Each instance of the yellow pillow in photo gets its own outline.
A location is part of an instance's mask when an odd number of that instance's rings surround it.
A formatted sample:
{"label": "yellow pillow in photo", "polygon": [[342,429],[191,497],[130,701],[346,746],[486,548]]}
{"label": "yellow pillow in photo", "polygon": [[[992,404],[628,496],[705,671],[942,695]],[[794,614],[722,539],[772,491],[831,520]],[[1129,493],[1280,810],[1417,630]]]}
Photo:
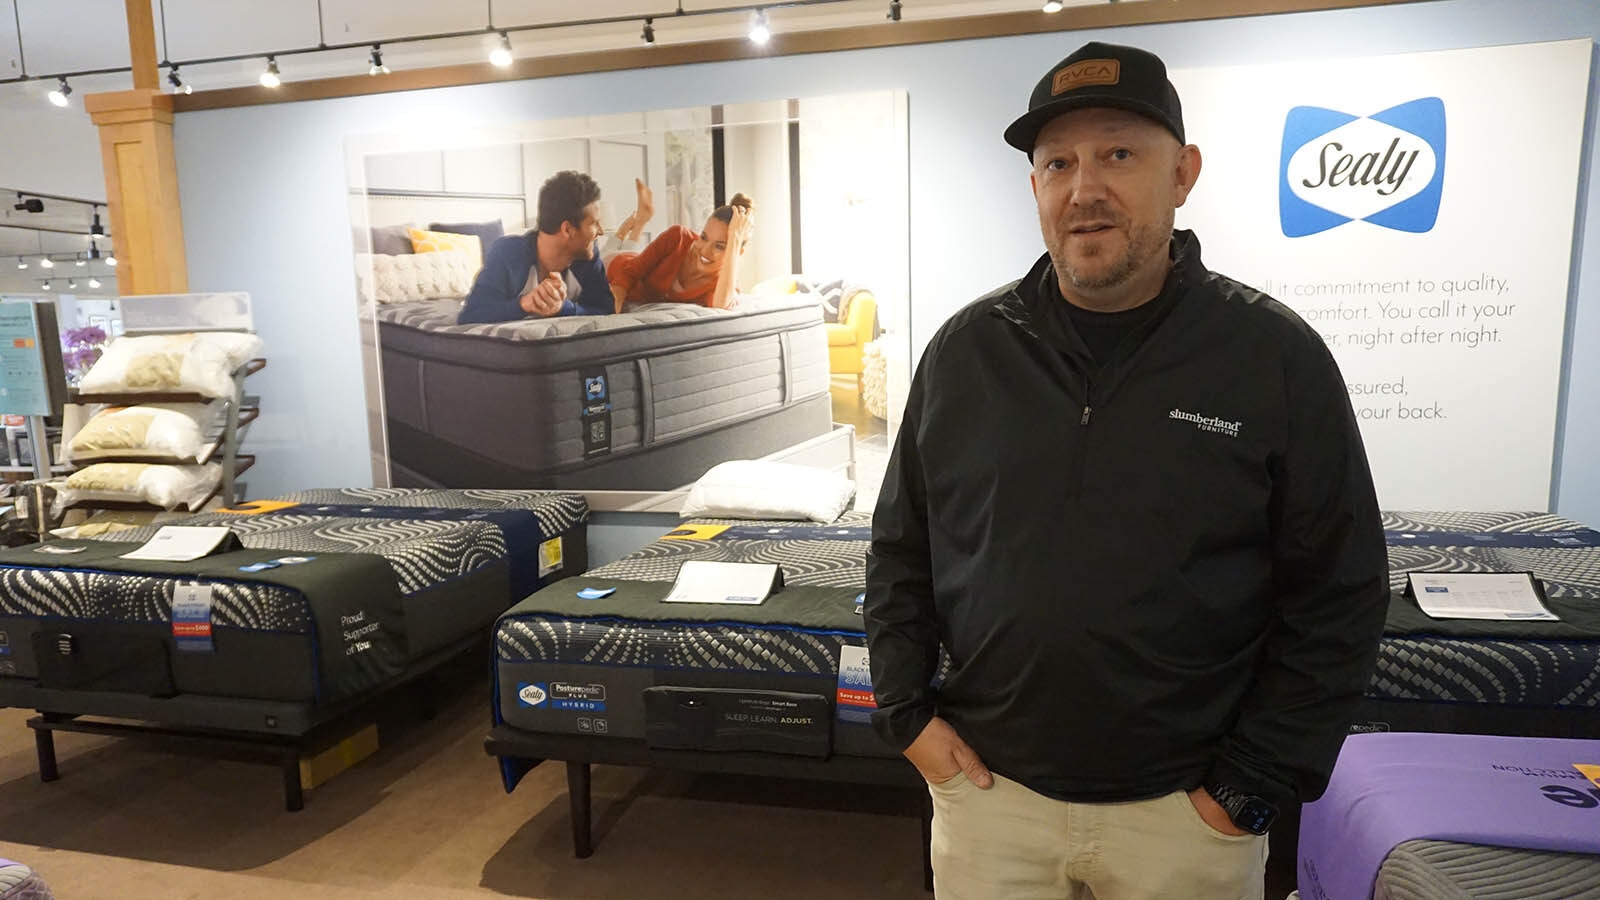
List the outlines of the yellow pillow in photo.
{"label": "yellow pillow in photo", "polygon": [[411,239],[414,253],[424,253],[444,251],[467,251],[475,268],[482,265],[482,248],[480,238],[476,235],[470,235],[432,231],[416,228],[407,228]]}

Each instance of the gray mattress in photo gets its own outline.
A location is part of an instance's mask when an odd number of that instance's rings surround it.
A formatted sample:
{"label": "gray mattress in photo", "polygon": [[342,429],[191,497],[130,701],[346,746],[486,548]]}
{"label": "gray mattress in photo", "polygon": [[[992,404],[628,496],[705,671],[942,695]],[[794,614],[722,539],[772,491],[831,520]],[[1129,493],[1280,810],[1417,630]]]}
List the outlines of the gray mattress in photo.
{"label": "gray mattress in photo", "polygon": [[[1456,636],[1441,628],[1442,634],[1387,634],[1381,644],[1376,672],[1367,692],[1368,698],[1429,703],[1548,709],[1592,710],[1600,717],[1600,632],[1588,634],[1557,630],[1544,623],[1530,622],[1514,627],[1485,627],[1482,635]],[[1577,522],[1547,513],[1393,512],[1385,514],[1392,591],[1403,592],[1411,572],[1533,572],[1550,600],[1600,614],[1600,547],[1591,546],[1593,533]],[[1437,534],[1443,545],[1428,544]]]}
{"label": "gray mattress in photo", "polygon": [[[642,304],[615,315],[553,318],[465,326],[455,324],[458,302],[442,300],[379,307],[378,315],[389,453],[395,469],[446,487],[469,483],[497,486],[614,489],[666,489],[690,482],[723,458],[758,458],[828,432],[831,426],[827,342],[820,310],[814,303],[763,301],[735,310],[714,310],[681,303]],[[698,447],[694,453],[672,453],[685,445]]]}
{"label": "gray mattress in photo", "polygon": [[[171,574],[33,565],[20,549],[0,569],[0,627],[6,647],[0,666],[1,698],[10,705],[27,705],[25,688],[36,680],[48,687],[53,635],[68,634],[81,643],[85,666],[95,665],[95,649],[138,656],[123,687],[109,658],[94,679],[94,689],[147,691],[152,680],[177,693],[282,701],[328,702],[350,692],[329,681],[329,657],[342,643],[328,621],[347,599],[318,596],[251,577],[248,569],[226,570],[232,577],[193,578],[174,563]],[[546,491],[452,492],[383,490],[310,491],[258,503],[266,511],[198,513],[168,524],[228,527],[253,558],[275,556],[290,567],[314,560],[381,558],[398,592],[398,606],[370,608],[384,621],[350,622],[351,646],[371,624],[392,638],[396,666],[427,656],[488,627],[500,612],[543,582],[583,571],[587,506],[581,495]],[[174,626],[173,600],[179,584],[208,583],[213,650],[185,653]],[[111,532],[95,539],[99,544],[137,546],[156,535],[157,525]]]}
{"label": "gray mattress in photo", "polygon": [[[598,721],[608,736],[639,739],[644,733],[643,689],[672,686],[784,691],[824,696],[831,705],[838,687],[841,648],[865,646],[858,599],[864,585],[866,552],[870,538],[870,515],[851,512],[832,524],[693,519],[676,532],[580,577],[553,584],[504,613],[495,627],[496,721],[534,732],[593,733]],[[603,599],[594,601],[594,615],[577,616],[549,611],[585,585],[634,582],[656,586],[664,596],[683,562],[690,560],[775,563],[781,565],[787,586],[805,586],[834,592],[838,606],[834,627],[797,626],[777,621],[741,621],[738,615],[709,618],[685,603],[681,621],[632,619],[609,612]],[[524,685],[554,683],[599,687],[606,697],[602,715],[592,709],[528,703],[520,693]],[[852,755],[894,756],[861,719],[833,722],[834,751]],[[782,591],[763,603],[781,620]],[[721,527],[727,529],[709,537],[694,537]]]}
{"label": "gray mattress in photo", "polygon": [[1433,840],[1414,840],[1397,845],[1384,860],[1375,882],[1373,900],[1481,900],[1486,897],[1525,900],[1600,900],[1600,856],[1492,847]]}

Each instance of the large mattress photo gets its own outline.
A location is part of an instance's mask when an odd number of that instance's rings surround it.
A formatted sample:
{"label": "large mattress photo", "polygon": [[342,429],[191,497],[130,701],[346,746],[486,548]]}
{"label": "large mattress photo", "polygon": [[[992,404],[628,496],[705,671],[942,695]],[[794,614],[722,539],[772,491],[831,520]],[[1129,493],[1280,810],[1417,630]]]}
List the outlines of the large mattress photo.
{"label": "large mattress photo", "polygon": [[[840,679],[841,655],[866,645],[859,611],[871,517],[851,512],[833,524],[695,520],[616,562],[546,588],[507,611],[495,626],[495,723],[531,733],[576,734],[688,746],[650,703],[669,701],[676,690],[692,700],[696,690],[730,691],[734,700],[768,694],[827,710],[820,730],[797,736],[805,753],[887,757],[896,755],[870,731],[870,686]],[[687,560],[772,563],[781,566],[786,586],[757,606],[660,603]],[[583,590],[613,591],[603,598],[584,600]],[[508,788],[516,773],[508,768]],[[782,734],[767,735],[781,744]]]}
{"label": "large mattress photo", "polygon": [[[1392,592],[1391,609],[1359,726],[1385,730],[1450,731],[1600,738],[1600,533],[1568,519],[1545,513],[1406,512],[1385,514]],[[1540,582],[1550,609],[1560,621],[1497,621],[1429,618],[1406,593],[1407,577],[1412,572],[1531,572]]]}
{"label": "large mattress photo", "polygon": [[[123,558],[157,533],[154,526],[112,532],[93,539],[64,539],[0,552],[0,629],[7,651],[0,659],[0,704],[50,710],[73,692],[111,698],[110,708],[67,710],[117,716],[117,695],[170,699],[201,697],[298,705],[314,723],[316,710],[333,707],[386,684],[418,662],[484,631],[506,607],[541,584],[584,569],[587,506],[580,494],[528,491],[429,491],[387,490],[308,492],[185,517],[172,524],[227,527],[243,546],[186,563]],[[249,725],[247,706],[240,719],[225,726]]]}
{"label": "large mattress photo", "polygon": [[534,319],[475,325],[455,325],[458,302],[443,300],[381,306],[377,312],[389,457],[395,483],[452,487],[469,477],[475,486],[664,490],[692,482],[718,460],[761,457],[827,433],[831,427],[827,337],[816,303],[752,299],[738,310],[714,310],[683,303],[642,304],[615,315]]}

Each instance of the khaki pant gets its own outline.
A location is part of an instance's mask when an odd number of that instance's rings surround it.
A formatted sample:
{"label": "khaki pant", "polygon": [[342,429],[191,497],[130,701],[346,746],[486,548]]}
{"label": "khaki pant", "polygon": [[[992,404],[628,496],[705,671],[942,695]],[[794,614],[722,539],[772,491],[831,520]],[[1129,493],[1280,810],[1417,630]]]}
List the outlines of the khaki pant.
{"label": "khaki pant", "polygon": [[1261,900],[1268,841],[1264,835],[1227,836],[1206,825],[1183,791],[1144,801],[1117,803],[1071,803],[1047,798],[998,775],[991,790],[980,790],[959,774],[949,781],[929,787],[934,809],[931,849],[936,895],[941,900],[1172,900]]}

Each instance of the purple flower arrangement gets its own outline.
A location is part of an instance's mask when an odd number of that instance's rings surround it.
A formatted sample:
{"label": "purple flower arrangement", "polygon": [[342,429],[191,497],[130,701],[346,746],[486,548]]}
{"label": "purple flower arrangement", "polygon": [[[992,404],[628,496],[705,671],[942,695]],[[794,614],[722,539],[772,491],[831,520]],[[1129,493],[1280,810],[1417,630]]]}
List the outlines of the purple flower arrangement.
{"label": "purple flower arrangement", "polygon": [[100,357],[107,339],[106,331],[97,326],[89,326],[81,328],[69,329],[63,334],[63,363],[67,373],[69,383],[76,384],[89,370]]}

